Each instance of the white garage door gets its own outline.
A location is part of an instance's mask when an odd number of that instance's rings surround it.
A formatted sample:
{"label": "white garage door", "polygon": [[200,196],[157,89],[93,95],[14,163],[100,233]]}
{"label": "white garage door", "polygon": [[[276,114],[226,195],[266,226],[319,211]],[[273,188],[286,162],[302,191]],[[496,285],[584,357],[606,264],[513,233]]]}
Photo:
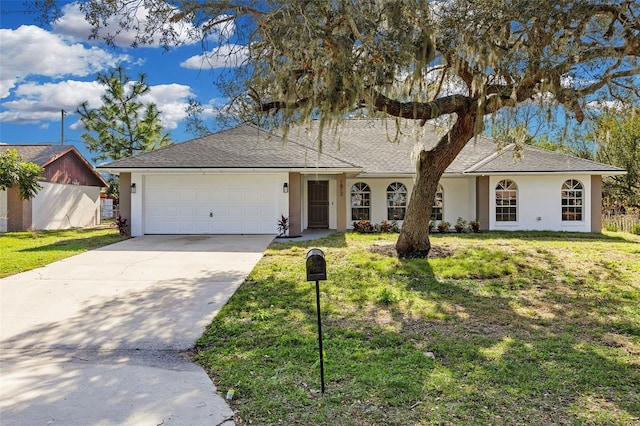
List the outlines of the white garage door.
{"label": "white garage door", "polygon": [[278,207],[278,198],[281,194],[282,178],[276,175],[262,174],[250,175],[146,175],[144,182],[144,234],[270,234],[277,233]]}

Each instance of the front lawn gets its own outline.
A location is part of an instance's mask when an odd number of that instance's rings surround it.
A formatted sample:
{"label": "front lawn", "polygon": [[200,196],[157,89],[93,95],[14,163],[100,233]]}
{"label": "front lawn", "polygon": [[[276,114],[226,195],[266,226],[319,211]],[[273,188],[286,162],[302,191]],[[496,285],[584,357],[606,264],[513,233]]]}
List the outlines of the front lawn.
{"label": "front lawn", "polygon": [[[232,387],[236,394],[230,402],[237,424],[378,425],[483,424],[503,425],[542,424],[640,424],[640,237],[628,234],[492,233],[432,235],[434,259],[401,261],[392,256],[395,236],[345,234],[303,243],[275,243],[196,344],[196,359],[205,367],[223,395]],[[305,253],[313,246],[325,250],[329,280],[321,282],[326,382],[326,394],[320,394],[314,283],[305,281]]]}
{"label": "front lawn", "polygon": [[0,233],[0,278],[40,267],[61,259],[123,240],[125,237],[120,236],[117,228],[75,229],[52,231],[43,231]]}

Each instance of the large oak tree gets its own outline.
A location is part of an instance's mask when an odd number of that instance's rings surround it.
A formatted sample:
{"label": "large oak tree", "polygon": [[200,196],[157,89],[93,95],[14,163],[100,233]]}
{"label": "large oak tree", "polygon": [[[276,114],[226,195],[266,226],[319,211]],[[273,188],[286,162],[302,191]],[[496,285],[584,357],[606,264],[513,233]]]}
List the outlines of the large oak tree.
{"label": "large oak tree", "polygon": [[[247,46],[246,59],[224,87],[236,89],[234,99],[250,105],[257,114],[267,115],[275,125],[289,125],[319,118],[322,125],[335,124],[355,110],[426,122],[449,115],[453,125],[432,150],[419,153],[416,181],[396,248],[400,256],[423,256],[429,252],[428,223],[439,178],[464,146],[482,130],[484,117],[534,101],[563,108],[579,122],[583,121],[585,104],[592,99],[639,98],[640,6],[637,0],[441,0],[234,0],[222,1],[94,0],[80,2],[98,37],[105,22],[117,16],[120,22],[119,31],[135,31],[139,36],[135,44],[149,42],[157,37],[166,44],[183,40],[184,21],[194,24],[191,34],[206,39],[207,31],[220,31],[220,26],[233,25],[241,32],[234,44]],[[149,11],[147,20],[139,20],[139,11],[142,5]],[[220,51],[225,51],[226,40],[221,40]]]}

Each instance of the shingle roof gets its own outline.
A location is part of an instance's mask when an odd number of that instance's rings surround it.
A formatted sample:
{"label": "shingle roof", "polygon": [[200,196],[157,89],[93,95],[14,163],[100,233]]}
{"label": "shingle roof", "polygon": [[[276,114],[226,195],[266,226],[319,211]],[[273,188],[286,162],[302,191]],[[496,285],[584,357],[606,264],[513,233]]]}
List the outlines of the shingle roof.
{"label": "shingle roof", "polygon": [[115,169],[188,168],[246,168],[250,169],[267,168],[323,168],[354,169],[358,167],[324,153],[320,154],[316,151],[289,140],[284,140],[280,136],[251,125],[244,124],[237,127],[152,151],[136,156],[101,165],[101,168]]}
{"label": "shingle roof", "polygon": [[514,159],[515,146],[509,145],[502,150],[493,154],[465,171],[469,174],[523,173],[539,173],[588,172],[609,173],[618,174],[625,171],[624,169],[569,155],[543,149],[528,145],[524,146],[521,158]]}
{"label": "shingle roof", "polygon": [[69,151],[73,150],[73,146],[63,145],[38,144],[34,145],[18,145],[4,144],[0,146],[0,151],[4,153],[8,149],[15,149],[23,160],[27,162],[32,162],[42,166],[44,166],[59,157],[63,155]]}
{"label": "shingle roof", "polygon": [[[422,149],[430,149],[435,146],[443,133],[434,127],[430,126],[421,127],[416,121],[403,120],[398,126],[393,120],[353,119],[341,123],[338,129],[326,129],[323,134],[321,151],[360,165],[366,174],[413,174],[416,170],[415,155]],[[488,138],[478,137],[469,142],[460,154],[447,169],[445,173],[460,174],[467,168],[496,152],[496,143]],[[294,128],[289,132],[288,137],[315,149],[319,149],[317,121],[307,127]]]}
{"label": "shingle roof", "polygon": [[[415,152],[435,146],[442,132],[433,127],[420,127],[415,121],[403,120],[398,126],[394,120],[374,119],[352,119],[343,121],[337,129],[331,128],[324,129],[321,147],[318,135],[318,122],[290,129],[284,139],[281,131],[269,132],[252,125],[244,125],[104,165],[99,168],[112,170],[125,169],[173,169],[177,168],[248,169],[271,168],[296,169],[313,168],[344,169],[374,175],[404,174],[411,175],[415,173]],[[445,174],[481,174],[507,172],[534,172],[539,173],[569,171],[620,173],[622,169],[526,145],[522,162],[513,162],[513,146],[499,152],[495,141],[480,136],[471,140],[447,169]]]}

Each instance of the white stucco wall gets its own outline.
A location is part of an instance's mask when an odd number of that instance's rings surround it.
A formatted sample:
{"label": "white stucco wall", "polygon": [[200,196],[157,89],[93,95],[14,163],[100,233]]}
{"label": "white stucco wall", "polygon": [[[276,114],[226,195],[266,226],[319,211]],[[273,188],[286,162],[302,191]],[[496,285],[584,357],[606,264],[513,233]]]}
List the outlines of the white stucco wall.
{"label": "white stucco wall", "polygon": [[[445,177],[440,182],[443,188],[444,196],[444,220],[450,222],[453,227],[459,216],[468,221],[476,218],[476,190],[474,177]],[[409,178],[394,179],[390,178],[358,178],[354,179],[347,179],[347,227],[352,228],[353,221],[351,209],[350,189],[356,182],[363,182],[369,185],[371,192],[371,222],[377,224],[387,220],[387,187],[393,182],[401,182],[407,187],[409,198],[414,185],[413,179]]]}
{"label": "white stucco wall", "polygon": [[[131,183],[136,183],[136,193],[130,193],[131,203],[131,217],[129,225],[130,227],[130,235],[135,237],[144,235],[143,224],[143,205],[144,183],[143,174],[139,173],[131,173]],[[127,188],[121,188],[121,190],[127,190]]]}
{"label": "white stucco wall", "polygon": [[100,224],[100,187],[56,184],[43,182],[42,188],[33,199],[33,219],[32,228],[38,230],[68,229],[69,228],[94,226]]}
{"label": "white stucco wall", "polygon": [[[571,175],[564,174],[560,175],[543,175],[527,176],[519,175],[490,177],[489,212],[489,230],[545,230],[587,232],[591,232],[591,176],[582,174]],[[454,226],[459,216],[468,221],[476,219],[476,177],[444,177],[440,182],[444,192],[444,220]],[[413,188],[413,181],[409,179],[369,178],[347,179],[347,195],[355,182],[366,182],[371,190],[371,223],[379,223],[387,219],[386,200],[386,189],[391,182],[398,181],[404,183],[410,193]],[[505,179],[513,180],[518,186],[518,220],[514,222],[496,222],[495,217],[495,188],[499,181]],[[569,179],[576,179],[583,184],[583,217],[581,221],[562,221],[561,210],[561,189],[564,182]],[[352,229],[351,205],[349,196],[347,202],[347,226]]]}
{"label": "white stucco wall", "polygon": [[[591,232],[591,175],[567,175],[547,175],[525,176],[520,175],[508,176],[490,176],[489,193],[490,230],[543,230],[587,232]],[[517,222],[496,222],[495,217],[495,187],[502,179],[510,179],[518,185],[517,206]],[[561,210],[561,191],[563,183],[570,179],[575,179],[581,182],[583,186],[583,216],[581,221],[562,221]]]}
{"label": "white stucco wall", "polygon": [[[545,230],[591,232],[591,175],[564,175],[510,176],[494,176],[489,178],[489,230]],[[444,192],[444,219],[453,226],[459,216],[468,221],[476,219],[476,178],[472,175],[471,176],[445,177],[440,181]],[[356,182],[366,182],[371,190],[371,222],[377,224],[387,220],[387,187],[394,182],[401,182],[406,186],[410,197],[413,186],[413,178],[364,178],[346,179],[346,220],[347,228],[352,228],[350,189]],[[501,179],[509,179],[515,181],[518,186],[518,220],[514,222],[495,222],[495,187]],[[337,202],[339,190],[337,176],[310,174],[301,176],[302,197],[300,199],[301,223],[302,229],[308,228],[308,213],[307,182],[313,180],[329,180],[329,229],[336,229],[338,221],[338,209]],[[265,190],[277,197],[276,202],[279,214],[289,215],[289,194],[282,193],[282,184],[288,181],[288,173],[255,174],[228,174],[229,179],[241,185],[248,180],[257,179],[265,186]],[[568,179],[577,179],[583,184],[583,219],[577,222],[563,222],[561,216],[561,185]],[[136,236],[143,235],[145,174],[132,173],[131,182],[136,183],[136,193],[131,195],[131,235]],[[203,173],[193,173],[189,179],[198,179]],[[273,221],[275,226],[279,215]]]}
{"label": "white stucco wall", "polygon": [[474,177],[456,177],[446,178],[441,179],[440,183],[443,188],[443,212],[444,220],[454,226],[457,221],[458,217],[462,217],[466,221],[476,220],[476,186]]}
{"label": "white stucco wall", "polygon": [[[362,182],[366,183],[369,187],[371,191],[370,214],[370,222],[374,224],[378,224],[384,221],[388,221],[387,212],[387,189],[390,184],[396,182],[400,182],[406,186],[408,193],[407,202],[409,199],[414,183],[412,178],[356,178],[356,179],[346,179],[346,192],[347,198],[346,205],[347,211],[346,215],[347,219],[347,228],[351,229],[353,222],[351,206],[351,199],[350,194],[351,188],[355,183]],[[399,225],[403,222],[399,220]]]}
{"label": "white stucco wall", "polygon": [[7,232],[8,209],[7,196],[7,190],[0,190],[0,232]]}

